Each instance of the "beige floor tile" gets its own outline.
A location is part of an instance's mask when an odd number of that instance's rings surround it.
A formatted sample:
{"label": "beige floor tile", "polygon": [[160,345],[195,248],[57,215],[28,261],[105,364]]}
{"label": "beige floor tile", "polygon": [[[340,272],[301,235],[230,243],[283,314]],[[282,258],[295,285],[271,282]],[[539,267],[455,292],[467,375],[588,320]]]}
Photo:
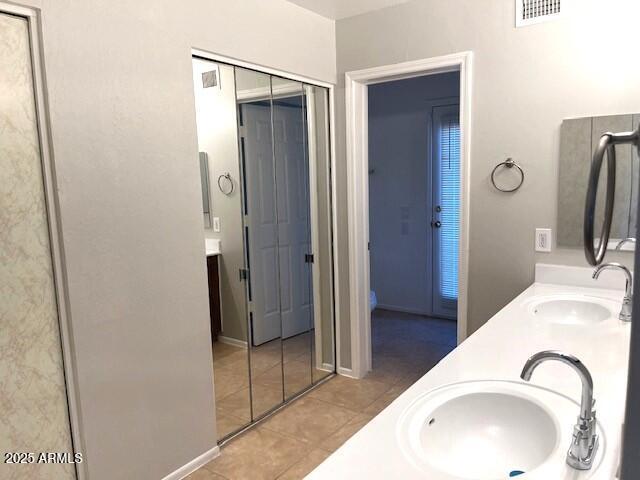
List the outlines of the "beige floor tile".
{"label": "beige floor tile", "polygon": [[392,387],[380,397],[376,400],[364,410],[364,414],[376,415],[386,408],[389,405],[399,396],[406,390],[406,387],[396,385]]}
{"label": "beige floor tile", "polygon": [[217,417],[226,418],[224,417],[237,418],[244,422],[251,422],[251,416],[249,396],[249,388],[246,388],[238,392],[228,396],[221,400],[216,402],[216,413]]}
{"label": "beige floor tile", "polygon": [[228,413],[222,408],[216,408],[216,418],[217,438],[220,439],[231,433],[238,431],[249,423],[250,417],[248,411],[243,418],[232,415]]}
{"label": "beige floor tile", "polygon": [[232,362],[228,362],[223,365],[218,365],[214,363],[214,375],[216,374],[230,376],[236,376],[239,380],[237,381],[247,382],[248,384],[249,378],[249,365],[246,359],[244,360],[239,360]]}
{"label": "beige floor tile", "polygon": [[230,395],[239,391],[249,386],[248,372],[238,372],[232,369],[226,368],[218,368],[214,367],[214,389],[216,401],[219,401]]}
{"label": "beige floor tile", "polygon": [[307,396],[296,401],[265,422],[264,427],[314,445],[326,438],[336,431],[356,416],[358,413],[314,399]]}
{"label": "beige floor tile", "polygon": [[194,472],[187,476],[184,480],[229,480],[222,476],[210,471],[203,467]]}
{"label": "beige floor tile", "polygon": [[278,363],[267,370],[257,375],[252,379],[255,384],[262,385],[274,389],[278,389],[282,390],[283,386],[283,372],[282,365]]}
{"label": "beige floor tile", "polygon": [[223,448],[220,456],[205,466],[207,470],[222,475],[230,480],[272,480],[276,478],[307,455],[310,449],[307,445],[292,438],[261,427],[258,427],[235,439]]}
{"label": "beige floor tile", "polygon": [[338,376],[333,378],[309,393],[309,396],[338,406],[360,412],[370,405],[387,391],[390,389],[390,385],[378,381],[365,379],[361,380],[357,380],[342,376]]}
{"label": "beige floor tile", "polygon": [[295,464],[280,476],[279,475],[278,480],[298,480],[303,479],[330,455],[330,453],[321,449],[315,449],[310,452],[301,460]]}
{"label": "beige floor tile", "polygon": [[310,353],[312,348],[311,343],[310,335],[307,333],[283,340],[283,353],[284,361],[286,362],[300,359],[301,356],[307,356],[311,359]]}
{"label": "beige floor tile", "polygon": [[[254,418],[281,404],[283,400],[282,390],[274,389],[257,384],[254,384],[251,391],[253,404],[253,414]],[[228,413],[239,418],[244,418],[249,411],[250,405],[249,388],[245,388],[223,399],[217,404]]]}
{"label": "beige floor tile", "polygon": [[309,362],[299,361],[295,360],[295,361],[288,362],[283,365],[285,388],[285,396],[288,398],[298,393],[305,388],[310,387],[312,382],[311,373],[311,365]]}
{"label": "beige floor tile", "polygon": [[332,452],[336,450],[352,436],[369,422],[375,415],[363,414],[359,414],[331,435],[318,444],[323,449]]}
{"label": "beige floor tile", "polygon": [[248,354],[246,350],[243,349],[236,352],[228,354],[220,358],[214,355],[213,364],[214,362],[214,368],[227,367],[230,365],[243,365],[245,370],[248,370]]}
{"label": "beige floor tile", "polygon": [[258,347],[251,350],[251,371],[252,377],[255,377],[274,366],[282,364],[282,354],[279,349]]}
{"label": "beige floor tile", "polygon": [[224,343],[218,341],[213,343],[213,354],[215,359],[221,359],[226,356],[235,353],[245,351],[243,352],[247,352],[245,348]]}

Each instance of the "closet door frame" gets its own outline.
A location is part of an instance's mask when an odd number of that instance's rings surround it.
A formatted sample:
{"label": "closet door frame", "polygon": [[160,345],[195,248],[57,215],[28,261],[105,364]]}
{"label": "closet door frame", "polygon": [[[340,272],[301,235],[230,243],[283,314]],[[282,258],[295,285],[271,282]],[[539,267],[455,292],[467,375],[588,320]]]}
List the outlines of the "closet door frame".
{"label": "closet door frame", "polygon": [[[23,18],[27,21],[29,38],[35,109],[38,134],[46,213],[48,227],[51,258],[61,344],[71,438],[73,453],[81,453],[85,451],[80,425],[79,406],[76,384],[77,375],[73,367],[73,354],[68,300],[67,275],[64,265],[64,245],[60,219],[59,199],[57,194],[55,165],[50,132],[50,121],[43,56],[41,18],[40,10],[0,1],[0,13],[7,14]],[[74,464],[77,480],[87,479],[86,462]]]}
{"label": "closet door frame", "polygon": [[[335,85],[330,83],[253,63],[240,60],[235,58],[196,48],[191,48],[192,56],[199,57],[217,62],[224,63],[237,67],[245,68],[299,82],[305,85],[322,87],[328,89],[329,99],[329,148],[331,175],[331,190],[330,195],[332,214],[331,222],[333,238],[331,249],[332,256],[331,275],[333,282],[333,328],[335,340],[334,357],[334,367],[336,372],[340,373],[342,364],[341,360],[340,317],[340,291],[338,271],[339,261],[339,255],[335,233],[337,229],[337,204],[336,177],[335,132]],[[312,223],[315,218],[313,202],[311,215]],[[312,274],[315,278],[317,267],[317,263]],[[312,229],[312,241],[316,241]],[[317,288],[314,285],[314,295]],[[311,155],[308,160],[311,164]],[[312,247],[318,248],[317,244]]]}

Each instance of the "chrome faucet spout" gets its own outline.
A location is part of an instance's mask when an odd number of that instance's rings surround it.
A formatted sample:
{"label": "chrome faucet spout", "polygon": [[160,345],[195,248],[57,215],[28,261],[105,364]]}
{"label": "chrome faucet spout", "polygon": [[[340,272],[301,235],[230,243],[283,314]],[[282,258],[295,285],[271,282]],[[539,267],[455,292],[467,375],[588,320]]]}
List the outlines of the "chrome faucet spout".
{"label": "chrome faucet spout", "polygon": [[615,248],[616,251],[621,251],[623,246],[627,244],[628,243],[633,244],[633,247],[635,250],[636,238],[632,237],[628,237],[619,241]]}
{"label": "chrome faucet spout", "polygon": [[633,277],[629,269],[625,266],[619,263],[612,262],[600,265],[594,270],[592,278],[597,280],[602,271],[609,269],[614,269],[622,271],[625,276],[626,283],[625,286],[625,294],[623,298],[621,310],[619,316],[620,320],[627,322],[632,320],[633,289]]}
{"label": "chrome faucet spout", "polygon": [[594,409],[593,388],[593,379],[587,368],[579,359],[572,355],[557,351],[550,350],[539,352],[530,357],[525,364],[521,373],[521,378],[526,381],[530,381],[534,370],[542,363],[549,360],[558,361],[571,367],[580,376],[582,387],[580,414],[577,423],[574,427],[573,439],[567,455],[567,462],[571,467],[581,470],[590,469],[598,444],[598,437],[596,433],[596,413]]}

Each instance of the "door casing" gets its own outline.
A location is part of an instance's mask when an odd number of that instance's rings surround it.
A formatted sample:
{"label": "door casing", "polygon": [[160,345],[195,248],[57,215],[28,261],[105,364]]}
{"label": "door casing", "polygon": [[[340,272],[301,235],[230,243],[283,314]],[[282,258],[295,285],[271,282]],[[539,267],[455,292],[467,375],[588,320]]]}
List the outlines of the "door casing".
{"label": "door casing", "polygon": [[368,252],[369,213],[368,184],[368,85],[395,80],[455,71],[460,71],[461,187],[460,237],[459,250],[459,292],[457,318],[457,340],[459,344],[467,337],[467,305],[468,285],[470,161],[472,70],[472,52],[467,51],[448,55],[354,71],[345,72],[346,146],[348,209],[350,318],[351,348],[351,369],[339,368],[339,373],[361,379],[371,370],[372,360],[371,354],[370,291],[370,276]]}

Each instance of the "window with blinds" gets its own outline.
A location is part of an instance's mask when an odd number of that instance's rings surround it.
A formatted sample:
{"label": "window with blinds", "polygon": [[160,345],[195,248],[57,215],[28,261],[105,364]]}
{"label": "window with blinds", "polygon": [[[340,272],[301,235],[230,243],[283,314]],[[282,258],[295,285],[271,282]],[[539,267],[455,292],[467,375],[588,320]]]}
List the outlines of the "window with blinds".
{"label": "window with blinds", "polygon": [[440,151],[438,157],[441,163],[439,167],[440,177],[440,205],[442,209],[440,214],[441,226],[438,230],[440,247],[439,266],[440,270],[439,281],[439,291],[444,300],[457,300],[458,294],[458,254],[459,232],[460,190],[460,131],[459,118],[457,114],[443,116],[440,127],[439,136],[439,143]]}

